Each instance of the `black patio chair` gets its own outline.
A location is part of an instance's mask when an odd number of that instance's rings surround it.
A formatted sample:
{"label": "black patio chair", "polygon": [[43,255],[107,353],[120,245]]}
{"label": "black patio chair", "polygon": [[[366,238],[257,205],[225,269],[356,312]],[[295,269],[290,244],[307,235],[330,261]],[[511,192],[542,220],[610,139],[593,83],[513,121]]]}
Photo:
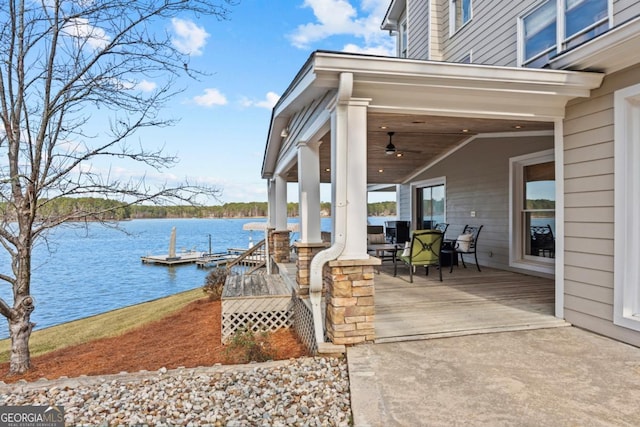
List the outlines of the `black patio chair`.
{"label": "black patio chair", "polygon": [[548,224],[544,226],[530,226],[531,238],[531,254],[535,256],[541,256],[546,257],[547,255],[551,258],[555,258],[555,240],[551,226]]}
{"label": "black patio chair", "polygon": [[[475,259],[476,266],[479,272],[481,271],[478,261],[477,256],[477,250],[478,238],[483,225],[475,226],[465,225],[463,230],[462,235],[472,235],[471,239],[468,243],[468,245],[461,240],[459,235],[457,243],[455,244],[456,258],[458,253],[465,269],[466,267],[463,255],[473,254]],[[451,272],[453,267],[453,263],[451,266]]]}

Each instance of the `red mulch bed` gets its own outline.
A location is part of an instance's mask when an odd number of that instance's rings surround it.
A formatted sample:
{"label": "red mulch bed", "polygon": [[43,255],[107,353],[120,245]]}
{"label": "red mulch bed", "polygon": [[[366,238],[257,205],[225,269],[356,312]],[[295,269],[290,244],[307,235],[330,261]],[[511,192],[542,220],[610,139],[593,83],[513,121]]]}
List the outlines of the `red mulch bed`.
{"label": "red mulch bed", "polygon": [[[63,376],[72,377],[83,375],[98,375],[145,370],[151,371],[166,368],[209,366],[218,363],[226,364],[238,359],[239,355],[229,352],[221,342],[221,308],[220,301],[210,301],[206,298],[192,302],[179,311],[157,321],[148,324],[117,337],[101,339],[51,352],[32,359],[32,368],[28,373],[18,376],[8,376],[9,362],[0,364],[0,380],[7,382],[14,382],[21,379],[32,381],[42,378],[53,379]],[[274,359],[278,360],[306,356],[307,352],[292,330],[281,330],[269,335],[268,341],[276,355]]]}

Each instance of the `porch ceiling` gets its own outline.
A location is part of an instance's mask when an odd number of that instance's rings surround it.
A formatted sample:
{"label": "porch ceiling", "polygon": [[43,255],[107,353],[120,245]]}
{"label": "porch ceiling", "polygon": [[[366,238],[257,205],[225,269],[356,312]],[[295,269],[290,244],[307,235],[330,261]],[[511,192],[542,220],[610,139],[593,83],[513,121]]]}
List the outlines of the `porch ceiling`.
{"label": "porch ceiling", "polygon": [[[469,139],[480,134],[549,131],[553,130],[553,122],[543,122],[472,118],[380,113],[369,113],[367,128],[367,178],[369,184],[400,184],[448,152]],[[330,131],[321,138],[320,154],[321,182],[329,183],[331,179],[331,156]],[[298,182],[297,163],[294,163],[285,176],[288,182]],[[395,132],[392,141],[397,151],[395,155],[385,154],[385,148],[389,142],[388,132]]]}
{"label": "porch ceiling", "polygon": [[[368,103],[367,134],[368,147],[367,158],[369,184],[393,184],[405,182],[417,172],[477,134],[552,130],[554,121],[563,118],[567,100],[589,96],[590,90],[601,85],[603,75],[592,73],[448,63],[317,51],[313,53],[274,108],[263,161],[262,176],[268,178],[278,175],[291,182],[298,182],[296,147],[297,142],[321,142],[320,151],[321,182],[330,182],[331,151],[328,107],[343,72],[353,77],[353,97]],[[394,131],[393,142],[401,156],[385,155],[389,131]]]}

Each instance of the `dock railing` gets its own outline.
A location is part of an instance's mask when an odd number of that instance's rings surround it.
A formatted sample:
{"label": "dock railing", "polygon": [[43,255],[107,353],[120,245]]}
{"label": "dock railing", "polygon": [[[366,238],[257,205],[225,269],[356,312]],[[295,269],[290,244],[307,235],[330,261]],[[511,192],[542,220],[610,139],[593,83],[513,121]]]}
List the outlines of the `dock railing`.
{"label": "dock railing", "polygon": [[227,272],[236,272],[244,274],[251,274],[261,268],[266,266],[266,241],[263,239],[231,261],[226,264]]}

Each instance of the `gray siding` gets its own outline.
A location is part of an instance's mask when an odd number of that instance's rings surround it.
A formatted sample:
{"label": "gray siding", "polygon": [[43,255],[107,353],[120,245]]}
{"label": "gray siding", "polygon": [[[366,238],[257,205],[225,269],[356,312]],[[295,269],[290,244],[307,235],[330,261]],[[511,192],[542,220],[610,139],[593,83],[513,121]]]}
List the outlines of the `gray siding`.
{"label": "gray siding", "polygon": [[575,325],[636,345],[640,345],[640,333],[613,324],[614,248],[614,135],[613,91],[640,82],[640,65],[630,69],[606,77],[601,88],[593,92],[589,99],[572,101],[568,106],[564,126],[565,197],[565,319]]}
{"label": "gray siding", "polygon": [[[553,137],[541,137],[478,138],[456,152],[413,181],[419,181],[444,176],[446,177],[446,218],[450,225],[447,234],[447,238],[454,238],[461,233],[465,224],[484,225],[478,244],[478,257],[480,264],[510,270],[509,263],[509,158],[552,148],[554,144]],[[476,212],[476,218],[470,216],[471,210]]]}
{"label": "gray siding", "polygon": [[409,33],[408,44],[409,49],[408,56],[414,59],[429,59],[429,28],[430,30],[428,10],[429,6],[429,0],[409,0],[407,4],[408,25],[410,29]]}
{"label": "gray siding", "polygon": [[636,0],[616,0],[613,4],[614,21],[614,25],[619,25],[639,15],[640,15],[640,1]]}
{"label": "gray siding", "polygon": [[474,63],[504,66],[515,66],[517,62],[517,18],[537,2],[537,0],[513,1],[473,1],[473,18],[469,23],[450,37],[449,32],[449,0],[440,0],[440,4],[444,11],[443,16],[443,25],[440,32],[443,42],[443,59],[447,61],[456,61],[472,50]]}

